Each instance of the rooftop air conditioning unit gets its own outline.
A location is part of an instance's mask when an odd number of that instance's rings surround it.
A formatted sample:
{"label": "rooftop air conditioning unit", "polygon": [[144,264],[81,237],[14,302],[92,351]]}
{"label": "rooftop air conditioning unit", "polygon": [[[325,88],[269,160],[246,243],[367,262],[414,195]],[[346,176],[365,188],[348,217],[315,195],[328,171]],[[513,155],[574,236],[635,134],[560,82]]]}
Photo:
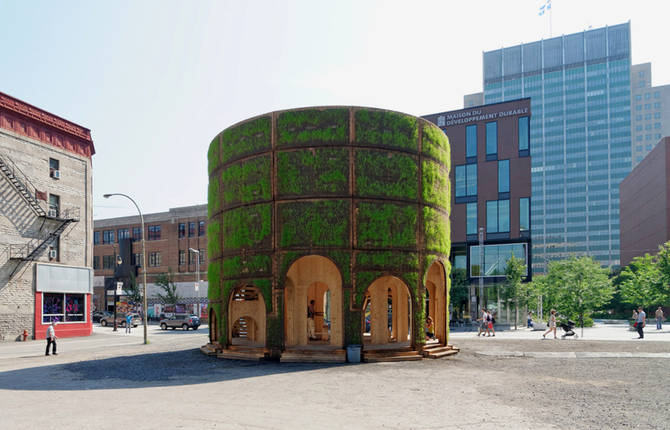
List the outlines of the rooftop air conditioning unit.
{"label": "rooftop air conditioning unit", "polygon": [[58,255],[58,251],[54,249],[50,249],[52,250],[49,250],[49,258],[53,260],[54,259],[56,259]]}
{"label": "rooftop air conditioning unit", "polygon": [[51,175],[52,178],[56,179],[60,179],[60,170],[52,170]]}
{"label": "rooftop air conditioning unit", "polygon": [[48,214],[48,216],[52,218],[56,218],[58,217],[58,213],[57,209],[49,209]]}

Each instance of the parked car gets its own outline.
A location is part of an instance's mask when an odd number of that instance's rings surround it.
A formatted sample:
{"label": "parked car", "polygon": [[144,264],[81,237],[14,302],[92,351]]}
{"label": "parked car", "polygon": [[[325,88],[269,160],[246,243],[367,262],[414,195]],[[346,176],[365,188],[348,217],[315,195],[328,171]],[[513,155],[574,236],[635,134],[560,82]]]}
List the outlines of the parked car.
{"label": "parked car", "polygon": [[100,322],[101,318],[108,317],[113,317],[113,314],[107,311],[95,311],[93,312],[92,313],[92,322]]}
{"label": "parked car", "polygon": [[192,328],[193,330],[197,330],[200,324],[200,318],[194,315],[182,314],[177,314],[170,317],[165,318],[160,320],[159,324],[162,330],[167,330],[168,327],[174,330],[178,327],[180,327],[185,330]]}
{"label": "parked car", "polygon": [[[117,323],[117,327],[126,327],[126,313],[117,313],[117,317],[116,319]],[[112,312],[109,316],[100,319],[100,324],[103,326],[114,325],[114,316]],[[131,313],[132,321],[132,327],[138,327],[140,319],[138,314]]]}

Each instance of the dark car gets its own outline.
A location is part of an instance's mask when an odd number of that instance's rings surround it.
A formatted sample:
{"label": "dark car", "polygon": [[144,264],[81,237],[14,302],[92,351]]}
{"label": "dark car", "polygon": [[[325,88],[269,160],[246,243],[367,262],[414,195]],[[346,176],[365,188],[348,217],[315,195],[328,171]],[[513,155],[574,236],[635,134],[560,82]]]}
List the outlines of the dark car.
{"label": "dark car", "polygon": [[[114,325],[114,314],[110,312],[110,315],[106,317],[100,318],[100,324],[104,327],[109,325],[112,326]],[[123,313],[117,313],[116,323],[117,321],[117,327],[126,327],[126,315]],[[132,319],[132,327],[138,327],[140,319],[138,314],[133,313],[129,315],[131,315]]]}
{"label": "dark car", "polygon": [[97,322],[99,323],[102,318],[111,317],[113,316],[113,314],[107,311],[94,311],[91,316],[92,322]]}
{"label": "dark car", "polygon": [[160,320],[159,324],[162,330],[167,330],[168,327],[174,330],[178,327],[180,327],[185,330],[192,328],[193,330],[197,330],[200,324],[200,318],[194,315],[182,314],[177,314],[170,317],[165,318]]}

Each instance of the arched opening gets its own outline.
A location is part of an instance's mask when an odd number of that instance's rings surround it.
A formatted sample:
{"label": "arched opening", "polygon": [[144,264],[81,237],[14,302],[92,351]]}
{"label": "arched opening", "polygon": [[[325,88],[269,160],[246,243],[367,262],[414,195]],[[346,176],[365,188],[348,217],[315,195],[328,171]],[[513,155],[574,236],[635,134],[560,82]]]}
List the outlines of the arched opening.
{"label": "arched opening", "polygon": [[409,346],[411,341],[411,311],[412,307],[409,290],[406,284],[398,278],[391,276],[386,276],[377,279],[367,288],[363,307],[364,311],[363,338],[366,346],[376,346],[390,344],[400,347]]}
{"label": "arched opening", "polygon": [[232,293],[230,298],[228,315],[230,320],[228,325],[230,344],[238,346],[238,345],[259,347],[265,347],[266,321],[266,313],[265,304],[261,292],[255,287],[247,285],[235,288]]}
{"label": "arched opening", "polygon": [[219,337],[218,324],[215,310],[211,307],[209,310],[209,319],[208,321],[209,327],[210,343],[218,342]]}
{"label": "arched opening", "polygon": [[318,345],[342,347],[343,343],[342,309],[342,280],[338,269],[333,262],[323,256],[309,255],[295,261],[288,270],[284,291],[285,303],[285,344],[287,348],[299,346]]}
{"label": "arched opening", "polygon": [[446,301],[447,297],[446,292],[446,279],[444,267],[438,260],[429,267],[426,279],[426,317],[431,317],[433,321],[433,332],[436,338],[439,343],[446,344],[447,340],[447,324],[448,322]]}

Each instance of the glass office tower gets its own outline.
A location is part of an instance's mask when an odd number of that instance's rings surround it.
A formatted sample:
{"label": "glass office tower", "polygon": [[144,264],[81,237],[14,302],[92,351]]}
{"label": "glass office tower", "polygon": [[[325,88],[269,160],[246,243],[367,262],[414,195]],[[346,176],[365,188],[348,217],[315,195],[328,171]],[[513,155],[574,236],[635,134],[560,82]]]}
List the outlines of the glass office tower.
{"label": "glass office tower", "polygon": [[483,53],[484,99],[487,104],[530,96],[533,115],[531,121],[531,176],[532,186],[531,213],[534,273],[543,272],[548,261],[573,255],[590,255],[605,266],[619,266],[619,183],[631,170],[631,149],[630,23],[591,30]]}

